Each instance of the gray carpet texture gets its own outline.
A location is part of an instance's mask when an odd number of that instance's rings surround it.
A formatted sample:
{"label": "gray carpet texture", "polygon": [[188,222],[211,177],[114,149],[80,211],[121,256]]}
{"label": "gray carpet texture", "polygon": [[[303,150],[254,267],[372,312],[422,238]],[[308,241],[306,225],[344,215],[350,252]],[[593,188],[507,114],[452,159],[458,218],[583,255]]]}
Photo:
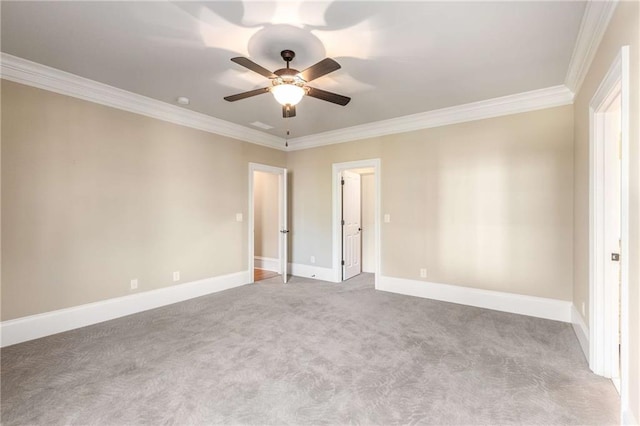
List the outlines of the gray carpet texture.
{"label": "gray carpet texture", "polygon": [[247,424],[272,425],[360,424],[365,425],[423,424],[490,425],[508,424],[551,425],[619,424],[619,397],[610,381],[590,373],[570,324],[382,292],[374,290],[372,274],[364,274],[343,283],[335,284],[294,277],[286,285],[279,283],[280,277],[5,348],[1,352],[1,420],[3,425],[47,425],[66,424],[89,425],[164,425]]}

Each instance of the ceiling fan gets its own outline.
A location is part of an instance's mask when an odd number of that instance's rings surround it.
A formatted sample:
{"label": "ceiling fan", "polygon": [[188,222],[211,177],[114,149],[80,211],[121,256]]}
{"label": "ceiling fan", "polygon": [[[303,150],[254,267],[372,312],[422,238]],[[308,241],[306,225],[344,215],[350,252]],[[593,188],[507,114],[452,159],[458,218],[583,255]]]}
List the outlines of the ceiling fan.
{"label": "ceiling fan", "polygon": [[295,107],[305,95],[344,106],[348,104],[351,98],[308,86],[306,83],[342,68],[334,59],[326,58],[301,72],[290,67],[290,63],[296,55],[292,50],[283,50],[280,55],[286,63],[286,68],[282,68],[272,72],[247,58],[241,57],[230,58],[232,61],[271,80],[271,86],[224,97],[227,101],[232,102],[265,93],[271,92],[282,107],[283,118],[295,117],[296,113]]}

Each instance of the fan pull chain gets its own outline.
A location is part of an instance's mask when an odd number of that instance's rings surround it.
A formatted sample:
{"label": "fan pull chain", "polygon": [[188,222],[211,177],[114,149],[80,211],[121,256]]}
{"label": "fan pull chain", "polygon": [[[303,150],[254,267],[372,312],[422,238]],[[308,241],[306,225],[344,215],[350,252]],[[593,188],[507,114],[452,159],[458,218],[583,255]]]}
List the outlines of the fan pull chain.
{"label": "fan pull chain", "polygon": [[288,147],[288,139],[290,135],[290,131],[291,130],[287,129],[286,134],[285,143],[285,147]]}

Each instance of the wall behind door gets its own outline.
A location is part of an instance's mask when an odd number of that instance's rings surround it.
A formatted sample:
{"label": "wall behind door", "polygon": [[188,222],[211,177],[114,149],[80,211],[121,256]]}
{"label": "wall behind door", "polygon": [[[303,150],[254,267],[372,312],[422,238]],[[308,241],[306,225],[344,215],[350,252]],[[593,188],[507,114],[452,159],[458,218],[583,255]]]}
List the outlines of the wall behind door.
{"label": "wall behind door", "polygon": [[255,228],[254,239],[254,256],[273,259],[279,258],[278,238],[279,238],[278,198],[279,194],[279,178],[276,174],[258,171],[254,171],[254,224]]}

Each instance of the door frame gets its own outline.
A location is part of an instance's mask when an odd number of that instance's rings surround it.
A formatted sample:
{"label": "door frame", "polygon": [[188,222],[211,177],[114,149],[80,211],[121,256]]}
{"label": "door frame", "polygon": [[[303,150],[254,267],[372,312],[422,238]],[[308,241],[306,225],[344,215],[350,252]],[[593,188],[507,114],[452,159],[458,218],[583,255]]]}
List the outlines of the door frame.
{"label": "door frame", "polygon": [[381,208],[381,160],[378,158],[370,159],[338,163],[333,163],[332,168],[332,187],[333,227],[333,247],[332,276],[334,282],[342,282],[342,267],[341,263],[342,245],[342,229],[341,225],[342,215],[342,202],[341,173],[345,170],[364,168],[373,168],[375,187],[374,218],[374,230],[375,234],[374,243],[375,273],[374,278],[376,285],[381,274],[381,234],[380,230]]}
{"label": "door frame", "polygon": [[[592,98],[589,107],[589,154],[590,158],[589,255],[589,366],[594,373],[605,376],[610,375],[616,357],[612,355],[612,348],[607,343],[607,326],[618,314],[620,318],[620,386],[621,408],[623,415],[628,409],[628,367],[629,363],[628,354],[629,331],[628,326],[629,297],[628,292],[629,270],[629,97],[629,46],[623,46]],[[604,223],[604,142],[602,131],[605,113],[603,110],[611,95],[618,87],[621,95],[621,217],[620,230],[621,250],[620,263],[621,277],[619,310],[616,303],[611,300],[611,293],[607,293],[604,277],[604,263],[609,261],[604,243],[605,228]]]}
{"label": "door frame", "polygon": [[[254,172],[257,171],[269,173],[277,175],[279,179],[278,192],[278,212],[280,231],[287,230],[287,200],[285,195],[286,187],[286,179],[287,169],[250,162],[249,165],[249,176],[248,181],[249,187],[248,222],[248,259],[249,271],[254,283],[254,262],[255,252],[254,239],[255,235],[254,188]],[[287,282],[288,271],[287,252],[286,254],[287,246],[284,242],[281,233],[278,239],[279,268],[279,272],[282,276],[285,283]],[[284,238],[289,238],[287,233]]]}

